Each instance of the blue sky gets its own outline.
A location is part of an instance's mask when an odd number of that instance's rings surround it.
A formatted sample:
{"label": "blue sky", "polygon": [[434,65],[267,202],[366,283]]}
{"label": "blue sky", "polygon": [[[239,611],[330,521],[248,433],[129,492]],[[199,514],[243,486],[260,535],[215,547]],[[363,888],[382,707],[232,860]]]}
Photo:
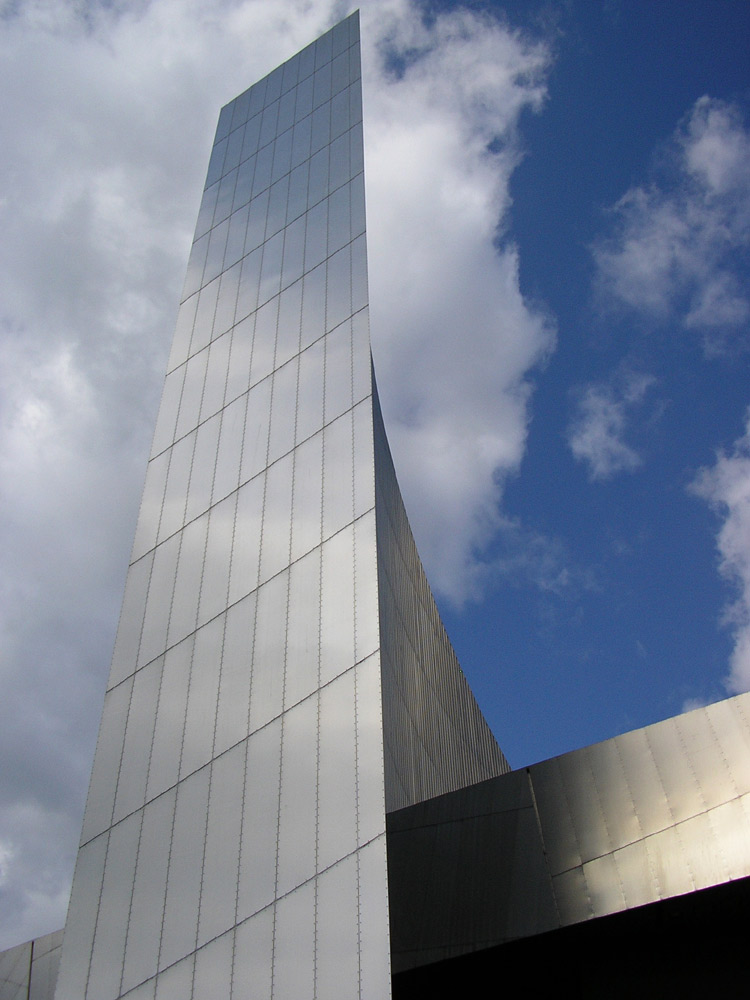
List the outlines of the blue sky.
{"label": "blue sky", "polygon": [[[750,5],[726,0],[656,2],[578,0],[430,6],[405,0],[367,0],[362,9],[369,264],[373,353],[391,446],[420,552],[465,671],[507,757],[519,767],[750,687],[750,440],[747,429],[750,328]],[[0,548],[0,948],[62,926],[124,579],[171,334],[218,108],[349,12],[339,0],[0,0],[0,178]]]}
{"label": "blue sky", "polygon": [[[521,120],[525,158],[513,175],[510,235],[519,246],[522,293],[542,301],[557,321],[557,344],[543,369],[537,372],[526,453],[505,491],[505,509],[527,541],[543,539],[566,580],[546,588],[532,572],[525,580],[509,572],[485,600],[443,613],[463,663],[510,760],[519,766],[677,713],[686,705],[724,698],[734,635],[726,610],[741,592],[736,576],[720,576],[716,534],[724,522],[726,507],[713,508],[691,488],[701,468],[715,467],[717,449],[733,453],[734,442],[745,434],[749,392],[748,315],[734,323],[697,322],[686,328],[685,318],[702,280],[666,274],[653,304],[624,302],[603,279],[597,251],[620,252],[628,210],[615,208],[628,191],[650,192],[652,213],[671,200],[687,206],[708,196],[704,187],[693,191],[680,161],[679,139],[701,97],[736,116],[724,138],[748,140],[750,8],[742,3],[505,4],[510,23],[530,25],[551,16],[554,58],[544,109]],[[580,417],[588,391],[622,417],[615,434],[630,453],[595,479],[591,461],[576,460],[570,446],[571,424]],[[743,233],[707,268],[732,275],[748,295],[748,160],[724,208]]]}

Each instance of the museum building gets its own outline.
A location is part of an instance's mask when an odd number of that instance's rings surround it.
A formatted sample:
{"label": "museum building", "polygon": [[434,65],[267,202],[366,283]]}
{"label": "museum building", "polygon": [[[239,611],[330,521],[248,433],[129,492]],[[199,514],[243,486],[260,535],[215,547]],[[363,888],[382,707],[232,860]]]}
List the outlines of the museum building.
{"label": "museum building", "polygon": [[579,996],[643,996],[732,984],[741,968],[750,876],[750,695],[742,695],[529,767],[511,770],[473,698],[437,612],[408,524],[383,425],[370,357],[359,24],[354,13],[221,110],[193,243],[145,483],[89,790],[65,930],[0,953],[0,1000],[172,1000],[430,997],[495,990],[521,976],[543,994],[568,986]]}

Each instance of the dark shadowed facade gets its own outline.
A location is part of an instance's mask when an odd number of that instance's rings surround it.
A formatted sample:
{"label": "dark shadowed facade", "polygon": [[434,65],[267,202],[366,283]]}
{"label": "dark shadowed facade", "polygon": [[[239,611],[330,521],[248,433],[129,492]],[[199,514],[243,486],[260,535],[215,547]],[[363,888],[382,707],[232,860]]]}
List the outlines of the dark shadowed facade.
{"label": "dark shadowed facade", "polygon": [[[354,14],[225,107],[220,115],[154,436],[89,791],[59,969],[62,931],[0,954],[0,1000],[180,1000],[194,998],[372,998],[457,994],[517,967],[538,969],[537,982],[589,988],[564,958],[588,949],[624,990],[686,974],[670,944],[712,934],[730,950],[732,920],[746,906],[750,856],[750,696],[742,696],[523,770],[510,771],[466,683],[439,617],[412,538],[388,449],[370,359],[358,18]],[[650,950],[636,970],[623,952],[648,941]]]}

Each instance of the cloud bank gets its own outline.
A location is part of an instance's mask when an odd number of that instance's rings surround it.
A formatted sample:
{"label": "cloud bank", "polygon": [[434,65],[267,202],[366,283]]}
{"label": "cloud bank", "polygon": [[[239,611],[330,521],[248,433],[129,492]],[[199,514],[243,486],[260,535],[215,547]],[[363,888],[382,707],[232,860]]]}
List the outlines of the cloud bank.
{"label": "cloud bank", "polygon": [[630,189],[615,206],[616,232],[594,251],[602,293],[658,322],[677,322],[682,328],[700,330],[708,353],[734,348],[739,338],[746,347],[747,322],[750,317],[750,298],[740,279],[740,263],[750,244],[750,135],[737,106],[702,96],[677,129],[663,163],[664,179]]}
{"label": "cloud bank", "polygon": [[720,572],[737,590],[737,597],[726,609],[724,621],[733,634],[734,647],[730,659],[730,673],[724,682],[728,692],[734,694],[750,690],[750,411],[744,435],[736,441],[730,452],[719,452],[714,466],[701,469],[692,486],[692,490],[699,496],[708,501],[723,521],[717,536]]}
{"label": "cloud bank", "polygon": [[499,508],[504,478],[518,468],[525,446],[531,389],[528,374],[553,346],[555,332],[546,316],[523,299],[519,289],[517,248],[498,240],[508,221],[510,177],[522,154],[516,131],[521,110],[540,107],[549,57],[544,46],[530,43],[487,18],[461,11],[440,18],[428,29],[398,4],[398,16],[384,32],[377,83],[367,98],[368,223],[373,351],[395,461],[421,553],[434,586],[458,603],[480,588],[485,575],[482,550],[501,526]]}
{"label": "cloud bank", "polygon": [[[332,0],[292,0],[274,5],[258,0],[143,0],[137,3],[16,0],[2,5],[0,17],[3,241],[0,245],[0,542],[4,555],[0,578],[0,685],[0,948],[62,925],[98,717],[153,422],[217,108],[348,12]],[[530,370],[552,346],[552,326],[519,294],[517,250],[508,242],[497,248],[509,211],[508,181],[520,155],[518,116],[543,101],[548,51],[487,17],[458,10],[424,22],[417,7],[402,0],[377,0],[363,11],[371,291],[376,359],[397,463],[428,568],[444,592],[459,602],[482,583],[482,548],[501,524],[498,510],[504,478],[522,459],[529,416]]]}

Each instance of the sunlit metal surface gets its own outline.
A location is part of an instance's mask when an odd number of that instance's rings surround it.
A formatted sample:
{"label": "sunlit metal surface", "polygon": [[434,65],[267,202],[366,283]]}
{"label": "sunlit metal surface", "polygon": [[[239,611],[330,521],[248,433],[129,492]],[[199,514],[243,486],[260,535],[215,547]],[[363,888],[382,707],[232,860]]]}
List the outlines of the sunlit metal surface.
{"label": "sunlit metal surface", "polygon": [[355,14],[223,109],[209,167],[148,468],[75,874],[58,998],[168,997],[219,995],[245,995],[249,977],[264,996],[387,997],[390,985],[385,834],[385,806],[409,803],[508,769],[467,687],[432,600],[404,512],[374,394],[369,342],[358,21]]}
{"label": "sunlit metal surface", "polygon": [[724,701],[394,813],[388,820],[390,898],[394,971],[405,969],[750,876],[750,693]]}
{"label": "sunlit metal surface", "polygon": [[245,996],[250,986],[267,996],[387,996],[389,967],[371,378],[367,300],[358,19],[355,14],[223,109],[220,117],[156,427],[90,790],[71,904],[58,998]]}

